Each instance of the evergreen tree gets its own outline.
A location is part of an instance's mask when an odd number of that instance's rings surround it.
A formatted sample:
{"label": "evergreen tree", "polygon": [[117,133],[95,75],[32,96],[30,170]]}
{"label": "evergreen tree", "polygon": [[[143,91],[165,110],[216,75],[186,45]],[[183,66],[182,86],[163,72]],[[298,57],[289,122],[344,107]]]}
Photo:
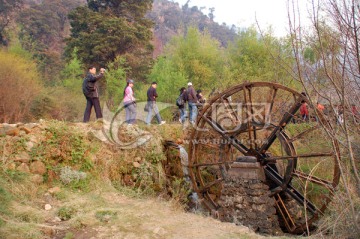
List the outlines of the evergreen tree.
{"label": "evergreen tree", "polygon": [[152,36],[151,30],[152,22],[144,17],[146,12],[151,9],[152,4],[152,0],[139,1],[107,0],[99,0],[101,1],[88,0],[88,5],[84,7],[79,7],[72,12],[69,16],[71,20],[71,37],[67,39],[68,43],[66,51],[68,56],[76,46],[79,58],[86,64],[98,64],[105,67],[107,63],[114,61],[119,56],[125,57],[128,65],[131,69],[129,76],[142,79],[150,66],[153,47],[150,43]]}

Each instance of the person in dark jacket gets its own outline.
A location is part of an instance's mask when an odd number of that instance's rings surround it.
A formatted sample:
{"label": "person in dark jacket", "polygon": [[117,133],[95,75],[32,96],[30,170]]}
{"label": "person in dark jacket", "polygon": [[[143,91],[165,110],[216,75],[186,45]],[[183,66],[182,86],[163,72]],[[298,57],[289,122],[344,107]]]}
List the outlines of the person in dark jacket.
{"label": "person in dark jacket", "polygon": [[165,121],[162,121],[158,108],[156,104],[156,99],[158,96],[156,90],[157,86],[157,82],[152,82],[152,83],[147,92],[147,100],[148,114],[146,118],[146,124],[149,125],[151,124],[152,114],[154,110],[155,114],[155,115],[159,124],[161,125],[165,123]]}
{"label": "person in dark jacket", "polygon": [[97,119],[101,119],[103,117],[102,114],[100,105],[98,89],[97,85],[97,81],[101,79],[104,75],[105,69],[103,68],[100,69],[100,74],[96,75],[96,67],[92,66],[88,68],[88,72],[85,78],[84,78],[82,87],[83,93],[86,98],[87,102],[86,108],[84,114],[83,122],[88,122],[90,118],[92,107],[94,107]]}
{"label": "person in dark jacket", "polygon": [[196,95],[198,100],[200,104],[204,104],[206,100],[203,95],[202,92],[202,90],[200,89],[196,91],[198,93]]}
{"label": "person in dark jacket", "polygon": [[195,123],[195,122],[197,115],[198,111],[197,108],[197,104],[199,103],[197,98],[195,90],[191,82],[189,82],[188,85],[187,94],[187,98],[189,109],[189,114],[190,112],[189,119],[190,117],[190,122],[193,126]]}
{"label": "person in dark jacket", "polygon": [[183,104],[182,105],[178,105],[180,115],[179,122],[183,124],[185,122],[186,118],[186,106],[185,104],[187,99],[186,92],[186,88],[184,87],[183,86],[180,90],[179,98],[181,98],[183,102]]}

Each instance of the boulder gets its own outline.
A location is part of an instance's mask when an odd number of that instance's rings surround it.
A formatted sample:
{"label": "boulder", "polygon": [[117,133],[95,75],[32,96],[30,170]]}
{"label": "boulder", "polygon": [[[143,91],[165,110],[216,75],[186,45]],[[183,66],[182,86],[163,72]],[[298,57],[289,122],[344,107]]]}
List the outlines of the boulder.
{"label": "boulder", "polygon": [[36,184],[42,184],[43,182],[44,181],[42,176],[38,174],[34,174],[36,175],[32,175],[30,178],[30,181]]}
{"label": "boulder", "polygon": [[15,162],[28,163],[29,163],[30,159],[31,159],[30,155],[26,152],[22,151],[24,152],[20,152],[20,154],[16,155],[14,159]]}
{"label": "boulder", "polygon": [[30,171],[29,167],[26,163],[22,163],[15,169],[21,172],[28,173],[30,173]]}
{"label": "boulder", "polygon": [[27,151],[31,151],[34,146],[34,143],[30,141],[25,143]]}
{"label": "boulder", "polygon": [[50,204],[46,204],[44,207],[45,210],[48,211],[52,209],[52,206]]}
{"label": "boulder", "polygon": [[30,164],[30,169],[31,173],[36,174],[44,175],[46,172],[47,171],[46,168],[45,164],[40,161],[35,161]]}
{"label": "boulder", "polygon": [[60,187],[55,187],[48,189],[48,192],[51,194],[56,194],[61,192],[61,191]]}
{"label": "boulder", "polygon": [[15,170],[16,168],[16,164],[13,162],[9,162],[11,163],[6,164],[6,169],[11,170]]}
{"label": "boulder", "polygon": [[21,130],[25,132],[27,134],[31,133],[31,130],[28,128],[24,126],[19,127],[19,130]]}
{"label": "boulder", "polygon": [[9,136],[18,136],[20,134],[20,130],[17,128],[10,128],[6,130],[5,134]]}
{"label": "boulder", "polygon": [[139,168],[141,166],[140,163],[136,162],[133,162],[133,166],[136,168]]}

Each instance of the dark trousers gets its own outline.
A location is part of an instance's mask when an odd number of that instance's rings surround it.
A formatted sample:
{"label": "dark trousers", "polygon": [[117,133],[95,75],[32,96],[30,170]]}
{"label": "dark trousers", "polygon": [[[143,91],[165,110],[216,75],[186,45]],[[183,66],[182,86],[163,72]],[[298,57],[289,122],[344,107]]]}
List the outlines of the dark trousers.
{"label": "dark trousers", "polygon": [[95,97],[94,98],[88,97],[86,97],[87,102],[86,109],[85,109],[83,122],[87,122],[91,119],[90,118],[92,107],[94,107],[96,115],[97,120],[98,119],[103,117],[102,115],[99,98]]}

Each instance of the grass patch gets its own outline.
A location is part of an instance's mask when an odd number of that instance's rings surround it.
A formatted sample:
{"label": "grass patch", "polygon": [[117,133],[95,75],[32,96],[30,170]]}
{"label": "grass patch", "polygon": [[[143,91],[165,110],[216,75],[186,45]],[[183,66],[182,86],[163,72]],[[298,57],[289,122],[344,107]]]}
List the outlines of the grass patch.
{"label": "grass patch", "polygon": [[67,232],[64,238],[62,239],[73,239],[74,238],[74,234],[71,232]]}
{"label": "grass patch", "polygon": [[12,198],[11,194],[1,186],[0,187],[0,213],[7,213],[10,202]]}
{"label": "grass patch", "polygon": [[115,220],[117,217],[117,212],[115,212],[107,210],[102,210],[104,211],[98,211],[95,213],[95,217],[100,221],[103,222],[109,222],[111,220]]}
{"label": "grass patch", "polygon": [[76,213],[76,210],[72,207],[64,206],[59,209],[57,214],[59,218],[65,221],[70,219],[73,218]]}

